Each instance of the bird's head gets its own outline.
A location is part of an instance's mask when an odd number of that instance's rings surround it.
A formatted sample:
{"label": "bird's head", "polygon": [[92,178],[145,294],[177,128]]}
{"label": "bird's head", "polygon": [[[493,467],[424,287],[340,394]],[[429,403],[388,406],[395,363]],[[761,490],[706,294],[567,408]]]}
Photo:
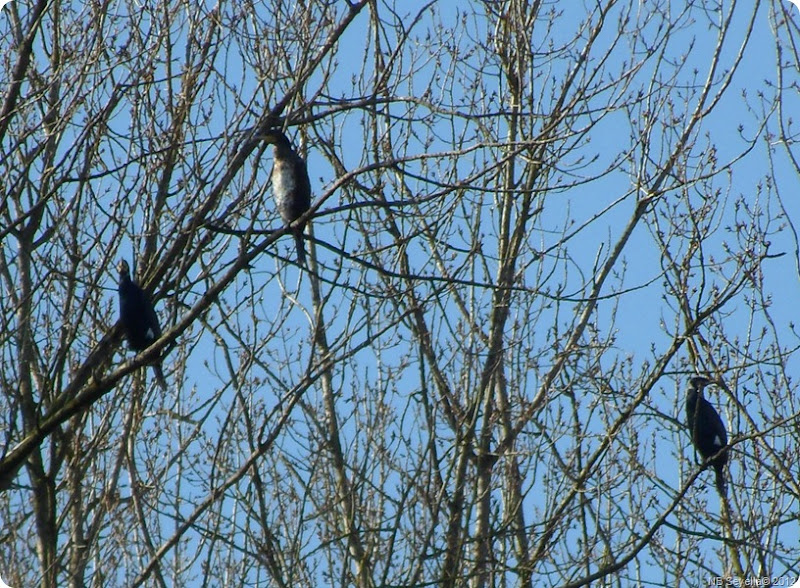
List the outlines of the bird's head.
{"label": "bird's head", "polygon": [[695,376],[690,379],[690,383],[693,388],[700,392],[704,389],[707,385],[716,383],[716,381],[704,376]]}
{"label": "bird's head", "polygon": [[128,263],[125,259],[120,259],[117,266],[118,271],[121,276],[130,276],[130,271]]}
{"label": "bird's head", "polygon": [[265,143],[275,145],[276,147],[282,145],[289,145],[290,143],[288,139],[281,129],[273,128],[268,130],[263,134],[260,135],[260,137]]}

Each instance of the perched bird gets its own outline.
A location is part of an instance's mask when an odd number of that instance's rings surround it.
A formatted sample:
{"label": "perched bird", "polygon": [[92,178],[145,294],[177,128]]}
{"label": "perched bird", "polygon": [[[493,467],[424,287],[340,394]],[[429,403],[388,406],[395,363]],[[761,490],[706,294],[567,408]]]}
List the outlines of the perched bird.
{"label": "perched bird", "polygon": [[[283,222],[288,225],[298,219],[309,209],[311,202],[311,188],[306,164],[302,157],[295,151],[286,135],[280,129],[271,129],[264,136],[264,141],[274,146],[272,175],[273,193],[277,209]],[[297,226],[291,228],[296,244],[298,261],[301,265],[305,265],[305,252],[303,240],[304,226]]]}
{"label": "perched bird", "polygon": [[[130,348],[136,352],[143,351],[161,336],[161,331],[156,313],[152,303],[146,293],[131,279],[129,265],[124,259],[118,263],[119,279],[118,291],[119,295],[120,317],[125,338]],[[166,391],[167,384],[162,371],[160,358],[152,363],[158,384]]]}
{"label": "perched bird", "polygon": [[727,449],[719,453],[727,444],[727,435],[725,427],[718,413],[708,400],[703,397],[703,388],[714,381],[705,377],[697,376],[690,379],[690,385],[686,402],[686,418],[694,447],[705,460],[712,458],[708,464],[714,467],[716,478],[716,487],[721,496],[726,494],[726,484],[724,474],[724,469],[728,459]]}

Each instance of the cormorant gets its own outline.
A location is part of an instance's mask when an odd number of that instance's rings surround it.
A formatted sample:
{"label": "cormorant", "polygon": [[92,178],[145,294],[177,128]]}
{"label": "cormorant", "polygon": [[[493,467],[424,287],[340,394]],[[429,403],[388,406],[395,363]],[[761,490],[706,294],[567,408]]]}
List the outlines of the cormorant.
{"label": "cormorant", "polygon": [[721,496],[726,494],[726,484],[724,474],[724,469],[728,459],[727,449],[720,452],[727,444],[727,435],[725,427],[719,415],[713,406],[703,396],[703,390],[706,385],[714,382],[706,377],[696,376],[690,379],[690,385],[686,402],[686,416],[687,424],[690,430],[693,445],[704,460],[710,459],[709,464],[714,467],[716,478],[716,487]]}
{"label": "cormorant", "polygon": [[[309,209],[311,202],[311,188],[306,164],[302,157],[295,151],[286,135],[281,130],[271,129],[263,136],[266,142],[274,145],[273,163],[272,174],[273,193],[277,209],[283,222],[288,225],[298,219]],[[304,225],[291,228],[296,244],[298,261],[301,265],[305,265],[305,253],[303,239]]]}
{"label": "cormorant", "polygon": [[[161,336],[161,331],[156,313],[152,303],[146,293],[131,279],[128,262],[122,259],[117,266],[119,273],[119,295],[120,317],[125,338],[130,348],[136,352],[143,351]],[[167,384],[162,371],[160,358],[152,363],[158,384],[166,391]]]}

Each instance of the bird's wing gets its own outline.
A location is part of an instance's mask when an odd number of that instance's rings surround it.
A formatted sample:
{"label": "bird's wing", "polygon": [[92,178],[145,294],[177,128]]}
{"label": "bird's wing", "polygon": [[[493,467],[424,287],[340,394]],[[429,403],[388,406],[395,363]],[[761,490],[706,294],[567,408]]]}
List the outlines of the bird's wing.
{"label": "bird's wing", "polygon": [[158,339],[161,335],[161,331],[158,317],[153,305],[149,300],[145,300],[144,316],[145,318],[148,330],[148,335],[152,335],[152,340]]}
{"label": "bird's wing", "polygon": [[310,192],[311,194],[310,182],[306,163],[299,155],[295,154],[293,166],[294,168],[294,173],[297,183],[297,197],[301,199],[300,206],[305,212],[310,205]]}
{"label": "bird's wing", "polygon": [[709,425],[713,430],[718,439],[715,438],[715,443],[720,447],[727,445],[727,434],[725,426],[720,416],[714,407],[707,401],[706,401],[704,406],[705,418]]}
{"label": "bird's wing", "polygon": [[139,320],[144,328],[145,334],[149,341],[154,341],[160,337],[161,333],[158,316],[148,295],[137,284],[132,284],[128,292],[128,311]]}

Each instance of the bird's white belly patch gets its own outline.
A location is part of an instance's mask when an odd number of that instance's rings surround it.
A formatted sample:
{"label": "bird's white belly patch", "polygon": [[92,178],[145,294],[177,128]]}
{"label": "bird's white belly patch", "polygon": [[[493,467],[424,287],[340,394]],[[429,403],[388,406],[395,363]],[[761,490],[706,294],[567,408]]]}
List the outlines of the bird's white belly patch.
{"label": "bird's white belly patch", "polygon": [[292,173],[290,167],[284,164],[277,164],[274,168],[272,176],[274,188],[275,191],[283,195],[292,192],[295,188],[295,181]]}

